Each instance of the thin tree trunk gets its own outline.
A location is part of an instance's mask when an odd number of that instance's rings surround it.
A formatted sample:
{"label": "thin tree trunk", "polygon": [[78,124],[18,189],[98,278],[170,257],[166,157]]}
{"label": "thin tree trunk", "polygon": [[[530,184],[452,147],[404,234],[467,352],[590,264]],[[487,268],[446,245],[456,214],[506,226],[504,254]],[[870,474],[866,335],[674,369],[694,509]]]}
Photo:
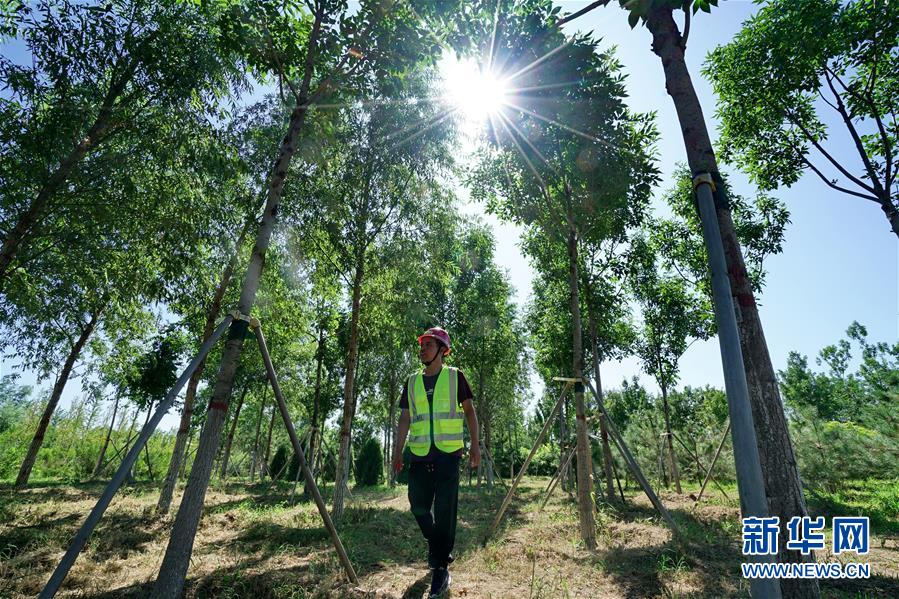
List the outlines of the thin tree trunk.
{"label": "thin tree trunk", "polygon": [[[309,445],[310,449],[309,454],[311,461],[310,467],[314,478],[317,472],[316,467],[317,447],[319,443],[319,432],[318,428],[321,399],[321,387],[324,352],[325,333],[324,320],[319,323],[318,342],[316,356],[316,375],[313,399],[313,412],[309,435]],[[307,495],[311,492],[304,481],[304,494]]]}
{"label": "thin tree trunk", "polygon": [[[610,502],[615,501],[615,494],[613,482],[612,455],[609,443],[607,427],[604,415],[597,411],[600,416],[600,434],[602,446],[603,459],[603,463],[606,485],[606,494]],[[603,389],[601,381],[598,346],[596,320],[594,312],[589,311],[589,323],[591,334],[593,349],[593,362],[595,385],[598,394],[597,405],[603,400]],[[599,490],[597,490],[597,495],[600,495]]]}
{"label": "thin tree trunk", "polygon": [[[484,430],[483,426],[484,420],[484,408],[483,401],[484,377],[482,372],[479,372],[478,379],[478,395],[476,407],[478,412],[478,419],[481,429],[479,432],[479,448],[484,455]],[[486,460],[482,459],[479,464],[477,470],[476,488],[480,490],[483,478],[485,477]]]}
{"label": "thin tree trunk", "polygon": [[353,386],[358,356],[359,334],[359,322],[361,302],[361,291],[364,274],[364,256],[360,250],[357,256],[356,269],[353,284],[352,307],[350,329],[349,350],[346,363],[346,375],[344,389],[344,403],[343,418],[341,424],[335,488],[333,498],[332,518],[337,521],[342,518],[344,510],[345,488],[345,482],[348,478],[348,462],[349,458],[353,416],[355,412]]}
{"label": "thin tree trunk", "polygon": [[[592,475],[592,459],[586,420],[586,413],[583,383],[577,382],[575,388],[577,451],[577,486],[581,536],[588,550],[595,550],[596,546]],[[579,380],[583,375],[582,364],[582,340],[577,268],[578,254],[578,239],[569,207],[569,227],[568,246],[569,260],[570,306],[572,318],[573,376]]]}
{"label": "thin tree trunk", "polygon": [[678,465],[673,442],[673,437],[670,424],[670,419],[668,402],[667,397],[667,385],[663,379],[661,387],[666,432],[666,436],[670,463],[671,472],[675,483],[675,487],[678,494],[682,494],[682,490],[680,482]]}
{"label": "thin tree trunk", "polygon": [[394,487],[396,483],[396,473],[393,468],[392,463],[392,457],[396,440],[393,432],[393,428],[396,421],[397,393],[397,383],[393,373],[391,374],[390,385],[390,395],[389,418],[388,430],[389,440],[388,459],[387,466],[389,474],[389,481],[390,487]]}
{"label": "thin tree trunk", "polygon": [[102,446],[93,472],[91,478],[95,478],[98,477],[102,468],[105,455],[107,449],[111,438],[111,434],[114,428],[115,421],[121,396],[121,392],[120,388],[117,388],[113,411],[107,431],[107,433]]}
{"label": "thin tree trunk", "polygon": [[568,446],[567,413],[567,400],[561,407],[559,416],[560,426],[559,453],[560,451],[559,462],[559,467],[564,469],[561,473],[563,489],[570,491],[570,478],[568,468],[563,468]]}
{"label": "thin tree trunk", "polygon": [[[756,304],[734,229],[730,208],[724,206],[715,206],[727,263],[727,270],[736,307],[741,346],[760,458],[769,508],[769,515],[779,517],[782,523],[808,514],[776,379],[764,335]],[[652,50],[661,58],[668,93],[673,99],[682,131],[689,165],[693,172],[708,172],[715,175],[719,172],[701,108],[684,59],[684,44],[670,8],[658,6],[648,10],[646,24],[653,36]],[[784,579],[780,581],[783,598],[814,598],[821,597],[817,579]],[[780,530],[778,562],[813,562],[813,555],[802,556],[800,552],[787,550],[788,532],[786,525]]]}
{"label": "thin tree trunk", "polygon": [[40,420],[38,426],[19,471],[15,483],[15,487],[20,488],[27,484],[39,450],[42,445],[48,426],[70,376],[75,363],[78,359],[84,346],[92,334],[106,305],[106,298],[103,298],[86,325],[81,329],[81,333],[71,349],[56,380],[48,402]]}
{"label": "thin tree trunk", "polygon": [[263,395],[261,400],[259,413],[257,419],[252,456],[252,461],[250,467],[250,482],[254,483],[258,459],[259,442],[261,430],[261,425],[264,413],[266,395],[267,385],[263,389]]}
{"label": "thin tree trunk", "polygon": [[190,449],[192,442],[193,434],[188,434],[187,445],[184,453],[184,457],[181,461],[181,465],[178,473],[178,477],[182,479],[184,478],[186,469],[186,465],[190,456]]}
{"label": "thin tree trunk", "polygon": [[270,472],[269,462],[271,455],[271,448],[274,422],[278,410],[276,406],[273,406],[268,428],[266,445],[263,462],[265,464],[266,470]]}
{"label": "thin tree trunk", "polygon": [[220,473],[220,478],[223,480],[227,478],[227,468],[234,436],[238,423],[240,414],[244,401],[246,395],[248,391],[248,385],[245,385],[242,391],[236,407],[231,428],[227,437]]}
{"label": "thin tree trunk", "polygon": [[[235,318],[224,348],[219,371],[189,480],[182,499],[162,564],[151,596],[155,599],[178,597],[182,593],[198,524],[233,387],[234,378],[248,326],[248,321]],[[265,256],[277,219],[284,183],[308,110],[309,89],[324,12],[320,4],[312,26],[299,97],[291,115],[287,133],[282,141],[277,159],[269,176],[267,200],[243,283],[238,308],[242,315],[250,315],[261,279]]]}
{"label": "thin tree trunk", "polygon": [[[149,442],[144,445],[145,460],[147,464],[148,470],[148,475],[151,482],[154,480],[154,476],[150,459],[149,452]],[[142,429],[145,428],[151,417],[153,413],[153,408],[154,402],[151,400],[148,407],[147,415],[145,419],[145,423]]]}
{"label": "thin tree trunk", "polygon": [[[492,455],[491,438],[491,430],[489,418],[485,417],[483,426],[484,432],[482,443],[484,450],[481,452],[483,456]],[[490,458],[481,461],[486,463],[486,480],[488,490],[492,490],[494,486],[494,473],[492,460]]]}

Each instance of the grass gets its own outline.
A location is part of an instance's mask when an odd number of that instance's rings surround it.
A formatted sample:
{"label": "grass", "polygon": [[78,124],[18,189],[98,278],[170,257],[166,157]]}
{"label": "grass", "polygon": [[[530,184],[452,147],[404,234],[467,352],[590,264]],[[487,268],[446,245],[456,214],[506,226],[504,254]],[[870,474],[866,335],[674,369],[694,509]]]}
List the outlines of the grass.
{"label": "grass", "polygon": [[[501,488],[480,491],[463,485],[460,491],[453,588],[455,597],[513,597],[520,599],[567,597],[748,597],[748,586],[739,577],[740,524],[736,489],[725,484],[728,500],[715,488],[694,511],[690,494],[699,490],[687,485],[682,496],[662,489],[659,493],[684,537],[678,544],[645,497],[631,490],[626,503],[600,504],[597,511],[597,551],[586,551],[579,537],[577,507],[565,492],[557,491],[544,510],[539,509],[547,478],[525,478],[497,534],[483,546],[482,538],[504,496]],[[211,486],[195,544],[186,589],[186,597],[310,598],[315,597],[421,597],[428,588],[424,543],[409,510],[404,487],[355,489],[337,529],[361,580],[358,589],[348,585],[313,502],[291,501],[291,484],[261,485],[232,482]],[[154,485],[140,484],[121,490],[57,596],[93,598],[143,597],[150,591],[164,553],[173,516],[159,520],[152,513],[159,492]],[[18,492],[0,485],[0,598],[32,597],[39,592],[72,536],[102,491],[102,483],[69,485],[43,484]],[[866,559],[873,567],[869,581],[838,581],[821,584],[824,597],[899,597],[899,518],[894,511],[899,491],[898,481],[857,481],[837,493],[816,496],[809,502],[814,515],[869,515],[872,519],[872,552]],[[330,488],[322,489],[326,504],[330,505]],[[835,559],[830,554],[818,556],[819,561]]]}

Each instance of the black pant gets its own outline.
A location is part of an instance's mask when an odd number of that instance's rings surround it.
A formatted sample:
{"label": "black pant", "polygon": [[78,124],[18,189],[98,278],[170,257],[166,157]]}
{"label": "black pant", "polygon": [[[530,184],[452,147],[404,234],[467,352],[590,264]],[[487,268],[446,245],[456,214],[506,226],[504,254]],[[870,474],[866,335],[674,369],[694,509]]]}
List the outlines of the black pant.
{"label": "black pant", "polygon": [[411,510],[417,521],[423,535],[428,542],[428,567],[447,567],[448,558],[454,546],[457,515],[460,458],[456,455],[438,455],[433,462],[414,462],[410,464],[408,492]]}

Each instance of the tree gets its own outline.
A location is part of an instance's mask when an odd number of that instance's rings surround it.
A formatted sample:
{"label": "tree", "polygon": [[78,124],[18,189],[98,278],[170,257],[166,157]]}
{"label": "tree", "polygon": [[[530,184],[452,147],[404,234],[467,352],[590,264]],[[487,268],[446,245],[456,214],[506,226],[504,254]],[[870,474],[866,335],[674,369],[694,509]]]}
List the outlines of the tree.
{"label": "tree", "polygon": [[[671,469],[678,494],[682,492],[672,431],[668,397],[669,392],[677,382],[679,360],[688,347],[687,339],[707,339],[711,332],[711,310],[706,299],[691,293],[683,279],[671,274],[660,272],[657,257],[643,240],[638,239],[635,243],[636,256],[631,283],[634,294],[642,309],[643,325],[636,347],[645,371],[655,378],[661,390],[667,443]],[[652,220],[647,227],[652,228]]]}
{"label": "tree", "polygon": [[[123,166],[121,157],[129,155],[113,145],[170,145],[172,131],[213,111],[208,100],[227,91],[229,83],[237,83],[239,75],[216,49],[213,16],[190,4],[169,1],[152,3],[121,1],[101,6],[69,2],[40,2],[35,6],[24,5],[16,12],[15,35],[23,41],[31,59],[27,64],[18,64],[6,56],[0,58],[0,81],[11,92],[0,100],[0,137],[3,141],[0,158],[0,229],[4,232],[0,256],[0,289],[7,292],[9,276],[17,269],[29,269],[34,261],[55,244],[71,244],[86,233],[79,225],[106,220],[121,210],[121,206],[97,202],[71,202],[71,181],[96,183]],[[143,152],[138,150],[130,156],[137,161]]]}
{"label": "tree", "polygon": [[[474,223],[462,222],[456,235],[456,264],[458,270],[453,273],[448,290],[450,305],[446,325],[452,334],[455,347],[454,359],[467,375],[474,394],[474,403],[483,432],[478,438],[492,457],[495,449],[493,439],[494,417],[500,413],[514,409],[515,401],[519,398],[526,379],[522,358],[525,347],[524,333],[516,315],[516,310],[511,298],[512,290],[507,278],[494,263],[495,242],[489,231]],[[483,459],[482,464],[486,474],[488,488],[492,488],[494,475],[491,460]]]}
{"label": "tree", "polygon": [[[652,137],[650,119],[629,114],[623,104],[624,89],[613,55],[597,51],[597,42],[586,34],[566,39],[557,28],[546,25],[555,15],[547,3],[535,2],[516,5],[504,19],[504,26],[492,46],[498,59],[512,68],[513,75],[497,74],[510,79],[509,85],[523,89],[496,115],[488,136],[492,146],[481,153],[481,163],[473,179],[481,189],[475,195],[488,200],[487,208],[519,223],[540,228],[547,239],[565,247],[571,321],[572,377],[582,378],[583,359],[579,289],[579,252],[584,240],[613,237],[625,228],[631,210],[628,203],[646,203],[654,171],[646,151]],[[577,422],[577,461],[581,536],[588,548],[596,548],[592,496],[592,471],[582,383],[575,386]]]}
{"label": "tree", "polygon": [[[730,43],[719,47],[709,54],[703,73],[710,78],[718,98],[718,116],[721,121],[720,147],[723,159],[741,166],[764,190],[793,185],[806,170],[813,172],[829,187],[847,195],[878,204],[894,233],[899,237],[899,126],[896,121],[899,105],[896,90],[899,85],[899,8],[892,2],[869,0],[842,2],[835,0],[775,0],[767,2]],[[838,156],[830,139],[836,131],[849,136],[861,169],[852,169]],[[838,124],[828,126],[825,122],[833,117]],[[801,36],[803,44],[794,43]]]}
{"label": "tree", "polygon": [[[340,482],[347,479],[353,420],[358,396],[354,391],[355,379],[359,364],[360,330],[363,291],[375,264],[381,261],[385,248],[425,211],[436,176],[448,163],[447,140],[448,128],[440,125],[440,106],[433,103],[413,101],[426,95],[431,86],[431,73],[423,70],[407,74],[401,89],[390,82],[371,91],[370,107],[354,107],[344,112],[335,132],[334,143],[325,151],[328,167],[303,178],[307,206],[315,206],[309,222],[326,232],[328,246],[334,249],[335,266],[347,285],[350,308],[341,429],[337,472],[338,481],[333,498],[333,515],[337,520],[343,515],[344,485]],[[405,131],[409,123],[420,123],[418,130]]]}
{"label": "tree", "polygon": [[[378,10],[380,5],[364,4],[353,16],[343,15],[344,5],[326,0],[317,0],[310,15],[301,3],[252,3],[244,13],[237,6],[227,23],[231,26],[228,38],[236,47],[248,50],[248,60],[258,74],[276,78],[290,89],[292,106],[289,124],[266,182],[266,202],[242,285],[238,309],[241,314],[250,314],[253,308],[266,255],[276,223],[286,178],[311,106],[343,86],[350,90],[373,74],[386,75],[403,70],[410,56],[423,56],[413,42],[424,39],[414,24],[418,23],[410,7],[402,7],[385,14]],[[238,319],[233,322],[224,350],[206,421],[200,439],[196,458],[152,595],[159,598],[179,595],[183,587],[197,526],[233,385],[234,374],[248,327],[247,321]],[[397,57],[393,55],[400,47],[410,53]]]}
{"label": "tree", "polygon": [[[795,516],[806,516],[807,512],[783,408],[754,295],[725,194],[720,190],[715,208],[732,296],[740,314],[737,323],[761,466],[770,515],[778,516],[783,523]],[[717,0],[696,0],[692,3],[679,0],[646,0],[634,3],[621,0],[620,4],[627,10],[629,23],[633,27],[642,22],[653,36],[652,51],[661,59],[667,91],[674,103],[683,135],[689,168],[692,173],[707,173],[721,181],[717,162],[699,101],[684,59],[689,31],[686,25],[691,14],[701,9],[708,13]],[[781,579],[780,584],[784,597],[820,597],[820,591],[815,580]],[[779,562],[805,562],[808,558],[786,548],[787,532],[783,529],[779,545]],[[683,35],[673,17],[674,10],[684,10],[685,25]],[[554,20],[560,26],[583,14],[585,10]],[[589,5],[588,10],[608,4],[608,0],[600,0]]]}

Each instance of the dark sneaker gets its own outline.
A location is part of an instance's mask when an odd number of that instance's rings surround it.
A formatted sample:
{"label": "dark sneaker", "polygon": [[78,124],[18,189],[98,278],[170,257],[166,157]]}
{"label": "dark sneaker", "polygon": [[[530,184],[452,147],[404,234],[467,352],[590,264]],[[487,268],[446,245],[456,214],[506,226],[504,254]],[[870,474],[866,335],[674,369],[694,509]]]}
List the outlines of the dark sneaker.
{"label": "dark sneaker", "polygon": [[435,599],[443,595],[449,588],[452,579],[447,568],[435,568],[432,572],[432,576],[431,587],[429,595],[429,599]]}

